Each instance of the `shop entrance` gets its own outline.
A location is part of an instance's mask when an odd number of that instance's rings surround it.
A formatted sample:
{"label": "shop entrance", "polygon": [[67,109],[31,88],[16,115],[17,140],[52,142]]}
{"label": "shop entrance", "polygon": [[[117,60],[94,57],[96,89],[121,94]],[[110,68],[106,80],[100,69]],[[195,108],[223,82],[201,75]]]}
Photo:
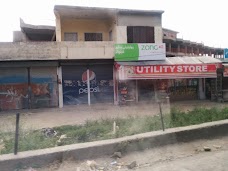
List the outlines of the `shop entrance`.
{"label": "shop entrance", "polygon": [[138,97],[139,101],[146,101],[155,100],[155,80],[138,80]]}
{"label": "shop entrance", "polygon": [[63,83],[63,101],[64,105],[74,105],[85,104],[108,103],[113,103],[113,65],[111,64],[100,64],[90,63],[86,65],[73,65],[67,66],[67,65],[62,67]]}

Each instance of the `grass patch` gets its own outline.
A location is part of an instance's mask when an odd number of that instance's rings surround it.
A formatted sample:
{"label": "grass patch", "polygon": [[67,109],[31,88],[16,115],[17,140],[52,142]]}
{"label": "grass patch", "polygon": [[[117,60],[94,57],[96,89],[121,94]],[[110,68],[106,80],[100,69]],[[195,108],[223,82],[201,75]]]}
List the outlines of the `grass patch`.
{"label": "grass patch", "polygon": [[[159,115],[155,116],[130,117],[123,119],[119,118],[113,119],[105,119],[97,121],[88,121],[83,125],[71,125],[56,127],[54,128],[58,133],[56,137],[49,138],[45,137],[43,133],[39,130],[31,131],[26,131],[20,130],[19,143],[19,151],[23,151],[39,149],[47,148],[52,147],[59,145],[64,145],[94,141],[121,137],[147,132],[155,131],[161,129],[161,125],[160,116]],[[204,109],[206,108],[195,108],[193,111],[183,112],[175,108],[171,109],[170,115],[164,115],[164,122],[166,128],[178,127],[192,125],[220,120],[228,119],[228,107],[220,109],[218,108]],[[13,153],[14,137],[14,133],[0,133],[0,140],[3,140],[4,148],[0,149],[0,154]],[[115,134],[112,133],[113,125],[114,120],[119,128]],[[57,143],[61,135],[66,135],[67,138],[62,139],[61,143]]]}

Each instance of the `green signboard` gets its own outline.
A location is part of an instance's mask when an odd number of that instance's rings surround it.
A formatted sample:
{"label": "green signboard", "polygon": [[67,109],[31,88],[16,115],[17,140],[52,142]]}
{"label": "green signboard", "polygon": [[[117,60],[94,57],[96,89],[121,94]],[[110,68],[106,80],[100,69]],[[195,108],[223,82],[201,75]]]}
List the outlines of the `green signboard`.
{"label": "green signboard", "polygon": [[165,45],[164,43],[160,44],[151,43],[139,44],[133,43],[131,44],[116,44],[115,47],[115,61],[128,61],[153,60],[165,60],[166,54]]}

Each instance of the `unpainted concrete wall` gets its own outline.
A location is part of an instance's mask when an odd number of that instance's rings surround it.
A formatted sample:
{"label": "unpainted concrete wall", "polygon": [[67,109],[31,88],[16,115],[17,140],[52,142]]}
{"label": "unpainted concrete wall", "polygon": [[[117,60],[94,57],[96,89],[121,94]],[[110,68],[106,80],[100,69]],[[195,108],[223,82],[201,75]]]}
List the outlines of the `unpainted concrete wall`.
{"label": "unpainted concrete wall", "polygon": [[76,42],[78,43],[72,42],[30,42],[24,43],[26,42],[14,43],[0,43],[0,61],[9,61],[13,60],[17,61],[22,60],[48,60],[71,59],[112,59],[114,56],[114,42],[109,41],[107,42],[102,41],[104,42]]}
{"label": "unpainted concrete wall", "polygon": [[24,43],[26,42],[22,42],[18,43],[0,43],[0,61],[6,61],[13,60],[17,61],[22,60],[52,60],[59,59],[60,57],[60,49],[59,45],[55,42],[30,42]]}
{"label": "unpainted concrete wall", "polygon": [[13,42],[24,42],[29,41],[26,35],[21,31],[14,31],[13,34]]}
{"label": "unpainted concrete wall", "polygon": [[56,20],[55,18],[56,22],[56,41],[59,42],[62,40],[61,37],[61,20],[60,15],[56,12],[55,11]]}
{"label": "unpainted concrete wall", "polygon": [[116,43],[127,43],[127,26],[117,26],[116,29],[116,41],[115,39]]}
{"label": "unpainted concrete wall", "polygon": [[76,42],[78,43],[72,42],[61,42],[61,59],[110,59],[114,58],[114,42],[109,41],[107,42]]}
{"label": "unpainted concrete wall", "polygon": [[155,43],[163,43],[162,29],[162,27],[161,26],[157,26],[155,27],[154,28],[154,33],[155,39]]}
{"label": "unpainted concrete wall", "polygon": [[109,20],[95,20],[89,19],[91,20],[75,19],[61,19],[61,39],[63,42],[64,38],[64,33],[75,32],[78,34],[78,41],[84,41],[84,33],[102,33],[103,37],[103,41],[109,41],[109,29],[111,24]]}
{"label": "unpainted concrete wall", "polygon": [[124,15],[122,14],[118,16],[118,21],[117,25],[120,26],[152,26],[150,27],[161,26],[162,24],[161,19],[161,15],[153,15],[155,16],[147,15],[149,16],[141,15]]}

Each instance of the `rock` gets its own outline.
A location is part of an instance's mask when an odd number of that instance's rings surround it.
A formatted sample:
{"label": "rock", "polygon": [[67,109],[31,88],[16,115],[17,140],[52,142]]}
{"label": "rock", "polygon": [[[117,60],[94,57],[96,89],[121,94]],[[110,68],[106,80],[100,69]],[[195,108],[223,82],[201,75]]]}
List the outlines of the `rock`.
{"label": "rock", "polygon": [[121,158],[122,156],[121,152],[114,152],[114,154],[110,157],[115,158]]}
{"label": "rock", "polygon": [[68,137],[66,136],[68,135],[64,134],[60,136],[59,140],[66,139]]}
{"label": "rock", "polygon": [[63,142],[59,139],[58,141],[57,139],[56,145],[58,146],[62,146],[63,144]]}
{"label": "rock", "polygon": [[113,165],[117,165],[117,161],[114,161],[109,164]]}
{"label": "rock", "polygon": [[99,171],[103,171],[107,168],[103,167],[99,167],[98,169]]}
{"label": "rock", "polygon": [[5,145],[4,144],[0,144],[0,153],[1,151],[1,150],[5,149]]}
{"label": "rock", "polygon": [[121,169],[123,167],[121,166],[117,166],[117,169]]}
{"label": "rock", "polygon": [[36,171],[36,170],[30,167],[31,168],[27,168],[29,169],[25,171]]}
{"label": "rock", "polygon": [[91,170],[96,170],[98,167],[97,163],[93,160],[91,161],[88,160],[86,163],[87,163],[87,166],[89,166]]}
{"label": "rock", "polygon": [[131,164],[127,165],[128,170],[129,169],[132,169],[136,167],[137,167],[137,165],[136,161],[133,161]]}
{"label": "rock", "polygon": [[211,148],[206,146],[204,146],[204,151],[208,152],[211,151]]}
{"label": "rock", "polygon": [[222,147],[218,145],[213,145],[213,147],[217,148],[215,149],[220,149]]}

